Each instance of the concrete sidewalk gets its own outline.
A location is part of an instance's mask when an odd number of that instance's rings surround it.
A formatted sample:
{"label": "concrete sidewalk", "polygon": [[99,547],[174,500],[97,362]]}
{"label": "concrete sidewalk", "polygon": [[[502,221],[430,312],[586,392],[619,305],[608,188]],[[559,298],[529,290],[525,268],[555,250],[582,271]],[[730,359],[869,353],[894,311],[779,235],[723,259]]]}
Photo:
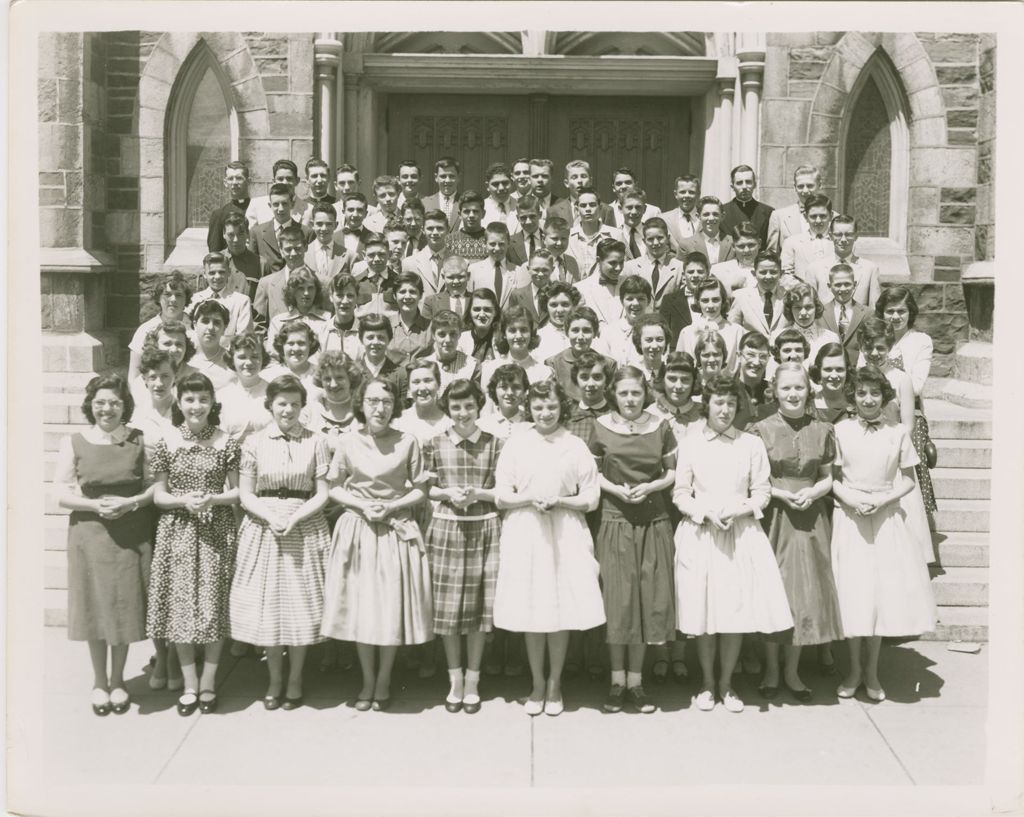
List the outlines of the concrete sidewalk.
{"label": "concrete sidewalk", "polygon": [[[351,706],[359,685],[359,670],[325,675],[317,672],[318,653],[311,654],[303,708],[291,712],[263,710],[266,670],[255,657],[223,661],[218,713],[181,718],[174,708],[177,693],[150,691],[142,669],[152,652],[150,643],[132,645],[128,662],[130,713],[97,718],[89,709],[90,671],[86,645],[67,641],[64,629],[48,628],[45,635],[44,768],[48,784],[339,785],[514,786],[623,786],[725,784],[981,784],[985,767],[986,651],[974,655],[949,652],[943,642],[913,642],[883,648],[883,680],[889,701],[837,700],[834,679],[820,677],[810,663],[801,675],[815,691],[815,703],[800,706],[783,690],[771,705],[759,698],[755,679],[744,675],[736,687],[748,706],[739,716],[718,707],[708,714],[691,707],[692,686],[647,686],[661,710],[653,715],[601,713],[605,684],[581,679],[565,683],[566,712],[560,718],[526,716],[518,700],[528,692],[527,678],[482,680],[483,708],[474,716],[447,713],[442,705],[448,682],[443,672],[426,682],[396,671],[392,708],[386,713],[357,713]],[[691,678],[696,670],[695,655],[690,651]],[[842,668],[845,649],[836,648]]]}

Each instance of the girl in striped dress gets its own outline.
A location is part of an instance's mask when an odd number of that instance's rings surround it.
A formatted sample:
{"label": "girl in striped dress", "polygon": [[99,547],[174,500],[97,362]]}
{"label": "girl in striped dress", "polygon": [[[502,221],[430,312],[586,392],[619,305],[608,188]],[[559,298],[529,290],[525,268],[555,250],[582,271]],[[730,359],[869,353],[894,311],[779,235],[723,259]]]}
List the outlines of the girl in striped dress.
{"label": "girl in striped dress", "polygon": [[[463,708],[471,715],[481,708],[478,687],[486,634],[493,629],[492,614],[498,563],[499,518],[494,503],[494,472],[501,444],[497,438],[476,425],[485,397],[477,385],[468,380],[455,380],[445,391],[440,402],[454,427],[430,440],[424,448],[424,466],[432,481],[428,496],[437,503],[426,534],[433,592],[433,626],[435,634],[442,635],[451,686],[445,708],[453,713]],[[466,668],[463,672],[462,637],[466,637]]]}
{"label": "girl in striped dress", "polygon": [[[291,710],[302,705],[302,673],[308,645],[321,641],[319,631],[323,609],[325,555],[330,545],[330,533],[322,511],[328,499],[327,473],[331,461],[327,438],[300,425],[300,414],[306,402],[306,390],[296,377],[284,374],[268,384],[266,404],[274,422],[245,440],[240,468],[240,501],[246,513],[239,530],[238,552],[230,599],[231,628],[234,639],[265,647],[270,678],[263,706],[270,711],[282,707]],[[284,649],[287,645],[290,666],[285,688]]]}

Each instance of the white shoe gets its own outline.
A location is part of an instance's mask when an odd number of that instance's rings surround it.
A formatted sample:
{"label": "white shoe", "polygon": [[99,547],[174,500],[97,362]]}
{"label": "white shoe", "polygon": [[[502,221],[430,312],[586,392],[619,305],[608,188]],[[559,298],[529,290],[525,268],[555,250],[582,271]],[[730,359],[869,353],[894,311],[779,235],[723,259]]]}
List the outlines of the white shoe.
{"label": "white shoe", "polygon": [[524,709],[527,714],[531,716],[536,716],[542,713],[545,709],[545,700],[536,701],[528,698],[524,705]]}
{"label": "white shoe", "polygon": [[564,705],[561,699],[555,700],[547,700],[544,705],[544,712],[549,716],[559,716],[564,710]]}
{"label": "white shoe", "polygon": [[714,693],[710,690],[703,690],[693,697],[692,701],[697,708],[702,711],[712,711],[716,705]]}
{"label": "white shoe", "polygon": [[723,703],[728,712],[739,713],[744,710],[744,705],[742,701],[734,692],[730,690],[723,695]]}

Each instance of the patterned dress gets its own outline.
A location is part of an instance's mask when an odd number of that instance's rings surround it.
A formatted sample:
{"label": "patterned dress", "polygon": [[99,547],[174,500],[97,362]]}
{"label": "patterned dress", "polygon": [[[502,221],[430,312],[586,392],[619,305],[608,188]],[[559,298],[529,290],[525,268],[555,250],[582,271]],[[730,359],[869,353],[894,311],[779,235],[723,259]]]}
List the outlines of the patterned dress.
{"label": "patterned dress", "polygon": [[[772,498],[768,507],[764,526],[776,556],[794,622],[794,630],[774,639],[801,646],[831,642],[843,638],[830,556],[831,526],[827,509],[833,498],[827,495],[816,500],[806,510],[796,510],[778,499]],[[795,492],[815,484],[822,466],[831,466],[836,454],[832,425],[807,416],[792,420],[777,412],[751,427],[751,433],[760,437],[766,446],[771,470],[771,483],[774,487]]]}
{"label": "patterned dress", "polygon": [[[233,508],[217,504],[198,516],[183,508],[161,511],[157,527],[147,617],[147,634],[153,638],[165,638],[176,643],[211,643],[229,635],[229,597],[235,553],[236,527]],[[238,470],[240,450],[236,440],[228,438],[222,447],[200,444],[212,437],[217,430],[212,425],[195,435],[183,424],[175,433],[159,441],[154,451],[152,469],[155,474],[165,474],[169,493],[178,496],[199,490],[209,493],[223,493],[228,473]]]}
{"label": "patterned dress", "polygon": [[[499,519],[495,506],[489,502],[475,502],[463,510],[446,501],[442,501],[435,507],[426,535],[433,593],[433,628],[436,635],[452,635],[491,631],[493,627],[493,605],[499,558]],[[423,449],[424,467],[432,476],[437,487],[468,486],[493,490],[495,468],[501,444],[497,437],[479,430],[472,438],[463,438],[452,432],[440,434],[428,443]]]}
{"label": "patterned dress", "polygon": [[[613,644],[658,644],[674,639],[676,625],[673,528],[669,518],[666,491],[651,493],[641,504],[630,504],[606,492],[602,492],[599,527],[594,543],[600,569],[602,592],[607,620],[607,642]],[[616,413],[603,415],[595,422],[590,447],[600,471],[607,480],[618,485],[635,485],[661,479],[666,473],[666,459],[674,460],[677,442],[668,422],[651,414],[644,422],[628,423]]]}
{"label": "patterned dress", "polygon": [[[325,596],[321,635],[337,639],[382,646],[417,644],[431,641],[433,616],[429,564],[422,536],[410,509],[393,514],[381,522],[369,521],[355,509],[345,509],[335,527],[325,578]],[[375,437],[364,429],[341,436],[328,475],[330,482],[363,499],[389,501],[404,496],[423,477],[419,446],[413,436],[391,429]]]}
{"label": "patterned dress", "polygon": [[[318,642],[323,606],[325,558],[330,545],[330,532],[322,512],[318,512],[300,523],[284,538],[275,534],[266,522],[246,513],[239,528],[237,559],[230,597],[231,634],[234,639],[261,646],[306,645]],[[326,477],[330,462],[328,442],[325,437],[301,427],[289,435],[273,424],[246,439],[241,456],[240,475],[255,479],[255,493],[283,490],[303,492],[311,496],[315,493],[315,481]],[[305,498],[261,496],[259,501],[286,519],[305,503]]]}

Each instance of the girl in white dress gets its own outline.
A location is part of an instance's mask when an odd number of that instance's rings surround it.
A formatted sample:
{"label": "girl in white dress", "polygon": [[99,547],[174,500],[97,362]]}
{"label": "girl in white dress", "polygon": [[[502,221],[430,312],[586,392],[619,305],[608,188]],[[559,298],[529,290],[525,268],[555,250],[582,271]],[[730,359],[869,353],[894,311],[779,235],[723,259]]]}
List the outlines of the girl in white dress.
{"label": "girl in white dress", "polygon": [[886,696],[877,676],[882,636],[916,636],[934,629],[936,610],[927,567],[921,560],[919,546],[909,531],[899,500],[913,489],[913,469],[918,459],[905,426],[884,420],[883,411],[895,394],[886,376],[873,366],[859,369],[851,379],[851,399],[859,416],[837,422],[833,493],[838,501],[834,510],[831,553],[843,629],[850,649],[850,672],[837,690],[838,697],[852,698],[863,681],[870,700],[882,701]]}
{"label": "girl in white dress", "polygon": [[[599,568],[585,514],[597,508],[600,493],[597,466],[585,443],[562,427],[562,418],[568,413],[565,393],[554,380],[531,385],[527,398],[528,412],[535,425],[517,434],[514,441],[504,447],[496,465],[495,480],[496,505],[505,512],[500,541],[500,561],[494,605],[494,625],[505,629],[525,632],[533,687],[525,708],[530,716],[545,712],[553,717],[563,711],[561,680],[571,630],[589,630],[606,621],[599,583]],[[545,651],[549,660],[549,676],[544,676]]]}
{"label": "girl in white dress", "polygon": [[578,290],[568,283],[555,281],[543,288],[539,295],[539,304],[542,314],[541,325],[538,331],[539,344],[533,355],[540,360],[546,360],[569,347],[566,322],[568,315],[580,302],[580,295]]}
{"label": "girl in white dress", "polygon": [[[552,369],[533,353],[538,346],[539,340],[533,315],[522,305],[511,305],[502,313],[494,339],[495,357],[482,363],[481,368],[480,384],[486,394],[489,382],[495,371],[499,366],[511,363],[517,364],[525,371],[531,383],[546,379],[552,375]],[[493,410],[493,404],[488,409]]]}
{"label": "girl in white dress", "polygon": [[634,348],[639,356],[635,364],[644,374],[649,385],[653,387],[661,382],[664,371],[665,356],[668,352],[671,333],[668,323],[658,312],[644,314],[633,327],[632,339]]}
{"label": "girl in white dress", "polygon": [[732,426],[739,400],[739,385],[731,378],[720,375],[705,385],[704,400],[707,422],[687,436],[679,452],[673,501],[684,516],[675,534],[678,630],[696,636],[703,683],[693,702],[700,710],[709,711],[715,706],[715,655],[720,643],[720,671],[717,690],[727,710],[740,713],[744,704],[732,689],[731,677],[739,657],[743,633],[772,633],[790,629],[794,623],[774,552],[759,522],[770,499],[770,466],[763,441]]}

